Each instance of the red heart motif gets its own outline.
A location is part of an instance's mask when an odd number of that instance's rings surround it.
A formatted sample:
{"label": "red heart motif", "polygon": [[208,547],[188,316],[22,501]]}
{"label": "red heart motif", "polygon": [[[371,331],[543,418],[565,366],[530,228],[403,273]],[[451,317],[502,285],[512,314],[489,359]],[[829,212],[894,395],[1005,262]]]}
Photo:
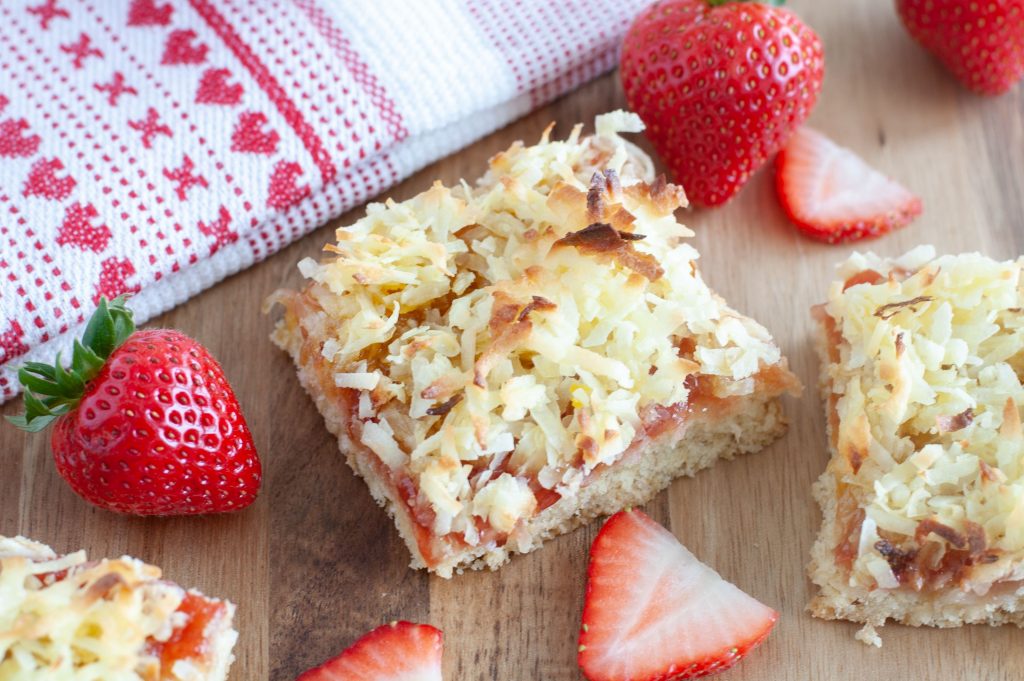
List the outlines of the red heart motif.
{"label": "red heart motif", "polygon": [[111,300],[122,294],[138,292],[141,288],[138,284],[129,286],[126,280],[136,274],[136,269],[129,259],[110,257],[101,262],[101,269],[92,302],[97,305],[101,296]]}
{"label": "red heart motif", "polygon": [[197,225],[197,229],[204,235],[214,237],[214,242],[211,246],[211,254],[216,253],[221,247],[235,242],[239,239],[239,235],[237,231],[231,229],[231,215],[227,208],[221,205],[219,209],[218,219],[214,222],[207,224],[200,220]]}
{"label": "red heart motif", "polygon": [[13,320],[9,322],[8,330],[0,334],[0,364],[3,364],[14,358],[22,355],[29,351],[29,347],[23,341],[24,335],[24,331],[18,322]]}
{"label": "red heart motif", "polygon": [[225,68],[210,68],[204,72],[199,84],[195,100],[198,103],[226,105],[234,105],[240,102],[244,93],[244,87],[239,83],[228,84],[228,79],[231,75],[229,70]]}
{"label": "red heart motif", "polygon": [[10,101],[6,96],[0,94],[0,113],[2,113]]}
{"label": "red heart motif", "polygon": [[57,177],[56,172],[64,169],[63,163],[57,158],[48,159],[42,158],[32,166],[22,192],[25,197],[34,196],[39,196],[49,199],[62,200],[68,197],[77,183],[71,176]]}
{"label": "red heart motif", "polygon": [[58,232],[57,244],[74,246],[84,251],[89,250],[98,253],[104,251],[112,236],[109,228],[105,224],[95,225],[90,224],[94,218],[98,217],[98,212],[92,204],[83,205],[77,202],[67,207],[63,222]]}
{"label": "red heart motif", "polygon": [[193,44],[198,35],[191,29],[180,29],[171,32],[168,36],[161,62],[165,65],[188,64],[202,64],[205,60],[209,47],[203,43]]}
{"label": "red heart motif", "polygon": [[244,112],[240,116],[232,134],[232,144],[231,148],[233,151],[263,154],[271,154],[275,152],[280,138],[277,132],[273,129],[263,130],[263,126],[267,124],[268,120],[265,114],[261,112]]}
{"label": "red heart motif", "polygon": [[170,23],[173,8],[170,4],[166,4],[158,6],[154,0],[133,0],[129,9],[128,20],[127,22],[129,26],[137,26],[158,25],[165,26]]}
{"label": "red heart motif", "polygon": [[29,129],[29,123],[24,119],[8,119],[0,122],[0,157],[25,157],[30,156],[36,152],[41,142],[39,135],[23,135],[25,131]]}
{"label": "red heart motif", "polygon": [[310,185],[298,185],[297,180],[304,172],[298,163],[281,160],[277,163],[272,172],[269,187],[267,205],[272,208],[283,210],[293,206],[311,194]]}

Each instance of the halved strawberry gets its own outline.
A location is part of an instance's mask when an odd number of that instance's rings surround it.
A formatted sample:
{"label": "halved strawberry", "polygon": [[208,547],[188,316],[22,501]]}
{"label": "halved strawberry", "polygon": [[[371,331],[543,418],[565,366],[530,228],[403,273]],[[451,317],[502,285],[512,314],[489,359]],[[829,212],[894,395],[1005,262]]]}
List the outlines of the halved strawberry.
{"label": "halved strawberry", "polygon": [[609,518],[592,545],[578,659],[580,667],[590,681],[673,681],[698,677],[729,668],[768,636],[779,615],[719,576],[714,570],[700,562],[665,529],[639,510],[625,510]]}
{"label": "halved strawberry", "polygon": [[443,633],[433,626],[397,621],[377,628],[366,634],[347,649],[327,662],[300,675],[295,681],[442,681],[441,670],[443,643]]}
{"label": "halved strawberry", "polygon": [[922,212],[921,200],[901,185],[874,169],[852,151],[836,144],[819,132],[805,126],[797,131],[776,158],[775,166],[777,191],[783,207],[796,226],[811,237],[831,243],[836,243],[880,236],[908,224]]}

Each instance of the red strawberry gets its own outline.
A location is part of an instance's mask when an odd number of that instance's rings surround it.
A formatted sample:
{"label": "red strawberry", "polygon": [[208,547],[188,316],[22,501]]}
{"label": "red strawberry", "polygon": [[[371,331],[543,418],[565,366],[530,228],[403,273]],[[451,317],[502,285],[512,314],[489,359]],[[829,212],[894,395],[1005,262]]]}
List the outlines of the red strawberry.
{"label": "red strawberry", "polygon": [[178,515],[232,511],[247,507],[255,498],[261,482],[261,466],[242,412],[218,362],[199,343],[177,331],[162,329],[135,331],[131,313],[121,297],[108,304],[103,297],[80,342],[75,342],[71,368],[63,369],[59,356],[53,366],[29,361],[18,373],[25,390],[26,415],[8,418],[19,427],[35,432],[56,421],[50,442],[59,474],[86,500],[106,510],[143,515]]}
{"label": "red strawberry", "polygon": [[317,667],[301,674],[295,681],[441,681],[441,669],[443,644],[441,631],[431,626],[398,621],[377,628],[365,635],[337,656]]}
{"label": "red strawberry", "polygon": [[591,681],[673,681],[698,677],[729,668],[768,636],[779,615],[719,576],[714,570],[698,561],[673,535],[640,511],[625,510],[608,519],[592,545],[578,659],[585,676]]}
{"label": "red strawberry", "polygon": [[636,19],[622,43],[621,76],[629,106],[646,122],[648,136],[693,203],[714,206],[728,201],[760,166],[783,146],[791,133],[808,117],[816,101],[824,75],[823,47],[817,35],[790,11],[758,3],[717,0],[669,0],[654,5]]}
{"label": "red strawberry", "polygon": [[836,243],[880,236],[908,224],[922,212],[921,200],[901,185],[871,167],[853,152],[837,145],[819,132],[803,126],[776,159],[776,187],[783,207],[796,226],[809,236],[831,243]]}
{"label": "red strawberry", "polygon": [[1024,76],[1024,0],[896,0],[896,6],[902,21],[913,38],[926,49],[935,55],[965,86],[981,94],[997,95],[1007,91]]}

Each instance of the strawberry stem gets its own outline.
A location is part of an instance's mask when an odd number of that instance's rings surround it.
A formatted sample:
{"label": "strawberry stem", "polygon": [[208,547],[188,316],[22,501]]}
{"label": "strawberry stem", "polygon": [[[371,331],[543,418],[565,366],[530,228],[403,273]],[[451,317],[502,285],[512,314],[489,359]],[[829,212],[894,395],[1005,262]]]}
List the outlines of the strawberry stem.
{"label": "strawberry stem", "polygon": [[18,377],[25,390],[24,398],[25,414],[6,417],[14,425],[30,432],[38,432],[58,417],[74,409],[84,393],[86,386],[102,369],[107,359],[135,330],[132,312],[125,305],[126,297],[122,296],[109,302],[101,297],[97,309],[86,326],[82,340],[75,339],[70,367],[64,368],[59,352],[53,365],[37,362],[28,362],[18,370]]}

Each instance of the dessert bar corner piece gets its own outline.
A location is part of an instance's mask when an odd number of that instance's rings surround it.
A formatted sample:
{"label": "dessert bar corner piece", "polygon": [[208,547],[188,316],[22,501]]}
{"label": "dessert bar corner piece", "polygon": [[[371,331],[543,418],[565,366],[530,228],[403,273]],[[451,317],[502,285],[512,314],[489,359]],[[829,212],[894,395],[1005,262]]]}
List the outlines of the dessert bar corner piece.
{"label": "dessert bar corner piece", "polygon": [[84,551],[58,556],[50,547],[21,537],[0,537],[0,677],[23,680],[116,679],[147,681],[226,681],[237,633],[232,627],[234,607],[230,602],[210,598],[162,579],[160,569],[131,558],[88,560]]}
{"label": "dessert bar corner piece", "polygon": [[890,619],[904,624],[949,627],[969,623],[1024,625],[1024,444],[1020,414],[1024,403],[1024,258],[1001,263],[976,253],[936,257],[931,247],[920,247],[896,260],[855,254],[841,266],[826,303],[814,311],[820,324],[821,384],[826,406],[831,460],[814,489],[825,519],[812,553],[809,576],[821,589],[810,605],[815,616],[865,623],[857,638],[880,646],[876,629]]}
{"label": "dessert bar corner piece", "polygon": [[686,201],[681,189],[655,177],[650,159],[618,134],[643,129],[636,115],[616,112],[598,117],[594,136],[582,136],[578,125],[563,142],[550,139],[550,127],[535,146],[514,145],[491,159],[489,170],[474,184],[440,185],[401,203],[370,204],[364,218],[340,230],[324,261],[303,260],[298,267],[309,281],[303,291],[279,291],[270,299],[286,308],[272,338],[294,358],[301,383],[314,399],[352,468],[365,479],[374,498],[390,510],[417,566],[449,578],[456,569],[500,566],[511,553],[522,553],[597,516],[645,502],[674,479],[740,453],[760,450],[786,429],[777,398],[800,387],[765,328],[729,308],[701,279],[688,229],[674,219],[674,210]]}

